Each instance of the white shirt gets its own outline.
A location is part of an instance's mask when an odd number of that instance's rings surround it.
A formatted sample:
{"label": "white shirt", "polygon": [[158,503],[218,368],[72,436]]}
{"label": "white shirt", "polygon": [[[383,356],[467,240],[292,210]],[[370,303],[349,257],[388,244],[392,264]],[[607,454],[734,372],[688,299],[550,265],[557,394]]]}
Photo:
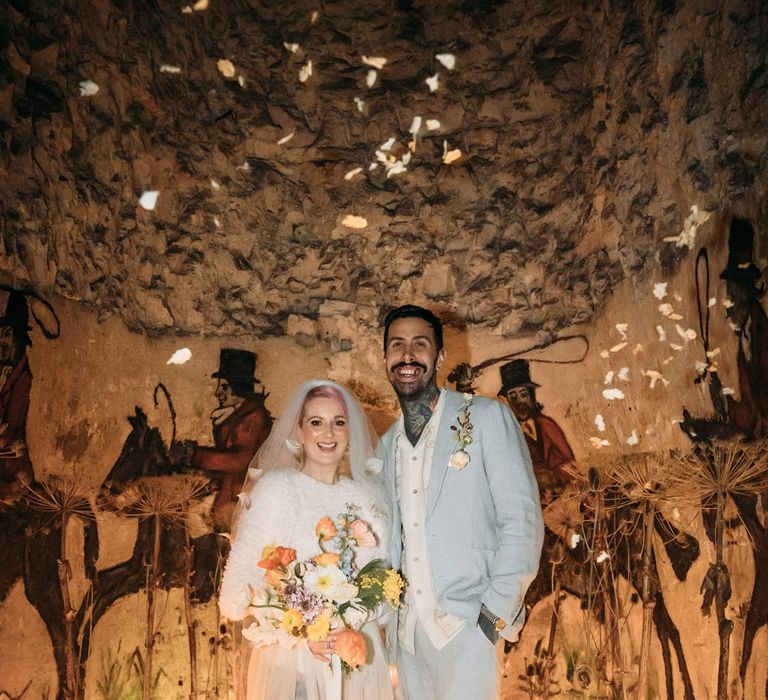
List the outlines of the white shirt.
{"label": "white shirt", "polygon": [[404,612],[405,620],[400,626],[400,641],[410,653],[415,653],[414,644],[415,625],[418,619],[435,648],[439,650],[455,637],[464,626],[465,621],[440,609],[434,590],[428,556],[426,530],[425,526],[429,483],[436,438],[445,401],[442,390],[435,409],[415,446],[411,445],[404,428],[403,416],[398,421],[395,439],[395,468],[398,498],[401,513],[403,545],[401,566],[407,581]]}

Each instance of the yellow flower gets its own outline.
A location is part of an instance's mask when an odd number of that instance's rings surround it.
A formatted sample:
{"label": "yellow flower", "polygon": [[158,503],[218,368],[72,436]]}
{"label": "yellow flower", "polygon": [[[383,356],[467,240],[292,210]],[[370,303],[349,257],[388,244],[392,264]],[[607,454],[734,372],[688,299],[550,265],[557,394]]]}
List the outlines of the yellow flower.
{"label": "yellow flower", "polygon": [[330,628],[330,620],[325,615],[321,614],[316,618],[314,623],[308,625],[306,629],[306,636],[309,641],[323,641],[327,638]]}
{"label": "yellow flower", "polygon": [[295,609],[289,609],[284,612],[280,625],[284,629],[291,634],[297,635],[303,626],[303,619],[301,614]]}
{"label": "yellow flower", "polygon": [[383,592],[385,597],[393,607],[398,607],[402,591],[404,585],[404,581],[400,574],[392,569],[388,569],[383,584]]}

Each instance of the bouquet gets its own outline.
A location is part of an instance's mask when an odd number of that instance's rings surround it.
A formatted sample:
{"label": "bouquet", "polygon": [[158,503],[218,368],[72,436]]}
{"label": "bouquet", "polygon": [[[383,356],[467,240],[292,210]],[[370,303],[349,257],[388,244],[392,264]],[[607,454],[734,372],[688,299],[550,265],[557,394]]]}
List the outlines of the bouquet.
{"label": "bouquet", "polygon": [[388,567],[378,558],[359,568],[355,563],[356,550],[376,546],[376,539],[368,524],[354,515],[354,507],[348,505],[346,513],[339,514],[335,520],[326,515],[317,524],[315,530],[318,540],[319,553],[308,560],[297,561],[295,549],[272,545],[265,548],[258,566],[265,570],[265,588],[260,589],[250,586],[250,606],[260,623],[243,631],[245,637],[261,644],[279,642],[286,644],[297,644],[303,640],[324,641],[332,630],[343,630],[336,640],[336,652],[346,670],[357,668],[366,663],[366,647],[364,638],[357,630],[383,604],[398,608],[404,583],[399,573]]}

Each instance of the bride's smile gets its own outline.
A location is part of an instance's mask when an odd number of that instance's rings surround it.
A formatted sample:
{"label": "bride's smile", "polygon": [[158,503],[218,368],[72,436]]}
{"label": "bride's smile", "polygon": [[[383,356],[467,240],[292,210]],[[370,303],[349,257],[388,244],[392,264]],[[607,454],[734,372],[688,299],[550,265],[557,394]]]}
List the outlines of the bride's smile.
{"label": "bride's smile", "polygon": [[303,448],[303,471],[317,479],[331,483],[337,478],[339,465],[344,457],[349,441],[349,430],[346,414],[343,406],[333,398],[320,396],[308,401],[300,421],[299,430],[299,442]]}

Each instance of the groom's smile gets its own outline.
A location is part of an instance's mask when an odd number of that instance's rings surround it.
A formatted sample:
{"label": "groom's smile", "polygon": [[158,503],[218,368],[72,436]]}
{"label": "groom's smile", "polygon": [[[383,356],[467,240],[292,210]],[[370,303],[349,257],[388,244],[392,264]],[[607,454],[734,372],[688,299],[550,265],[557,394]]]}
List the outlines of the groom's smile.
{"label": "groom's smile", "polygon": [[391,324],[388,335],[385,356],[388,378],[399,397],[412,398],[419,394],[424,387],[434,383],[436,371],[442,363],[443,351],[437,350],[433,328],[425,321],[419,318],[401,318]]}

